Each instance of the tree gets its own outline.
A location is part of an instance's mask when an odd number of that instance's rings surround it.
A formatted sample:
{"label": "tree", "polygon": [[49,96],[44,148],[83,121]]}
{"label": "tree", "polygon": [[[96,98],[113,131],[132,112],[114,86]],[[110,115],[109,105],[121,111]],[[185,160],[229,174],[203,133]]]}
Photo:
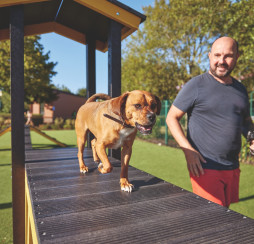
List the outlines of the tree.
{"label": "tree", "polygon": [[11,109],[11,99],[9,94],[3,91],[2,94],[2,96],[0,98],[1,104],[0,111],[4,113],[10,113]]}
{"label": "tree", "polygon": [[[236,21],[241,21],[241,25],[249,24],[244,31],[252,31],[248,36],[252,37],[253,35],[253,21],[251,17],[245,20],[245,14],[250,14],[250,6],[253,0],[236,1],[224,0],[220,0],[216,1],[212,0],[156,0],[153,7],[150,6],[143,9],[147,18],[142,28],[134,35],[131,38],[124,53],[122,64],[122,71],[123,91],[130,89],[145,89],[149,90],[157,95],[162,99],[174,98],[178,92],[178,88],[191,78],[208,70],[209,66],[208,53],[213,42],[217,38],[224,35],[229,35],[233,37],[237,37],[237,32],[233,27]],[[234,73],[238,79],[245,72],[242,64]],[[242,62],[245,60],[245,68],[249,66],[250,59],[243,57]],[[248,50],[248,47],[253,47],[253,43],[245,42],[244,49]],[[245,12],[240,12],[241,4],[245,4]],[[249,52],[253,59],[253,48]],[[242,35],[243,40],[249,39]]]}
{"label": "tree", "polygon": [[87,89],[85,88],[82,88],[78,89],[78,90],[76,94],[82,96],[82,97],[86,97]]}
{"label": "tree", "polygon": [[[26,37],[24,41],[24,82],[25,98],[25,102],[30,104],[35,101],[39,103],[48,103],[56,99],[56,95],[53,90],[54,86],[51,82],[52,77],[57,73],[53,70],[57,63],[49,62],[49,56],[50,52],[43,54],[43,46],[39,43],[40,37],[38,36],[32,36],[30,37]],[[10,93],[10,41],[4,41],[0,43],[0,88],[6,92]]]}
{"label": "tree", "polygon": [[228,11],[230,12],[227,17],[226,21],[228,24],[224,26],[225,33],[234,38],[238,41],[239,45],[240,56],[235,70],[234,74],[237,78],[241,79],[243,83],[247,88],[248,91],[254,91],[254,18],[253,20],[254,12],[254,0],[239,0],[232,4],[232,7]]}
{"label": "tree", "polygon": [[59,86],[58,84],[55,88],[58,90],[66,92],[71,93],[71,91],[67,86],[63,85]]}

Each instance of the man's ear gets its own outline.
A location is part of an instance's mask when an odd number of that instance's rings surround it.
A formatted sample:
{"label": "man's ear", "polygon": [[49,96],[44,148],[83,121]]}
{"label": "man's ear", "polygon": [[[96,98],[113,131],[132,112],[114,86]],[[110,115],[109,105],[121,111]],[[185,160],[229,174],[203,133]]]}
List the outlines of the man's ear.
{"label": "man's ear", "polygon": [[112,112],[116,114],[116,115],[123,116],[123,112],[125,108],[126,101],[129,94],[127,91],[126,93],[125,93],[120,96],[116,98],[113,98],[111,102],[111,106]]}
{"label": "man's ear", "polygon": [[237,54],[237,55],[236,59],[237,57],[237,61],[240,56],[239,51]]}
{"label": "man's ear", "polygon": [[159,115],[160,115],[161,107],[161,103],[160,99],[156,96],[155,97],[157,105],[157,110],[156,114]]}

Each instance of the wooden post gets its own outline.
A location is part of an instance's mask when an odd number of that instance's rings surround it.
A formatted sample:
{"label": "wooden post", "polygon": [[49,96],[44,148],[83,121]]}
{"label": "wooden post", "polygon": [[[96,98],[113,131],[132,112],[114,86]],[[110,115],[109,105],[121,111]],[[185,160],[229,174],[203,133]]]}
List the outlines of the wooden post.
{"label": "wooden post", "polygon": [[[87,37],[86,54],[86,75],[87,73],[86,80],[87,98],[88,98],[94,94],[95,94],[96,90],[96,72],[95,53],[95,39],[89,36]],[[87,136],[87,147],[90,148],[91,148],[91,141],[94,137],[92,133],[89,132]]]}
{"label": "wooden post", "polygon": [[11,61],[11,123],[12,131],[11,135],[12,151],[12,192],[13,214],[13,244],[21,244],[25,243],[25,174],[24,129],[24,11],[22,5],[18,5],[11,7],[10,20],[10,39]]}
{"label": "wooden post", "polygon": [[[108,37],[108,92],[111,97],[116,97],[121,95],[121,31],[122,25],[112,20],[111,19]],[[116,149],[118,150],[109,150],[109,155],[115,158],[120,159],[121,159],[121,149]]]}
{"label": "wooden post", "polygon": [[92,38],[88,36],[87,38],[86,53],[86,84],[87,94],[87,98],[95,94],[96,90],[96,76],[95,53],[95,40]]}

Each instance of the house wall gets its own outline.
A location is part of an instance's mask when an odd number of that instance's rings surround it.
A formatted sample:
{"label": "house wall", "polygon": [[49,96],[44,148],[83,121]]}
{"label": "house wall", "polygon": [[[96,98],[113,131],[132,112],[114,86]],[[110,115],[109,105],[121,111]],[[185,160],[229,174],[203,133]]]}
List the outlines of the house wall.
{"label": "house wall", "polygon": [[[50,104],[46,104],[44,105],[43,118],[43,122],[46,123],[53,123],[54,119],[58,117],[65,119],[73,118],[75,113],[77,113],[78,109],[85,103],[86,99],[86,98],[80,96],[65,92],[61,91],[57,91],[58,99],[53,102]],[[35,102],[32,106],[31,104],[31,110],[32,114],[39,114],[41,113],[40,108],[40,104],[36,103]]]}
{"label": "house wall", "polygon": [[40,104],[35,102],[31,107],[31,113],[34,114],[40,114]]}
{"label": "house wall", "polygon": [[[60,117],[64,118],[65,119],[72,118],[75,112],[76,114],[78,110],[85,102],[86,100],[86,98],[68,93],[63,92],[59,92],[58,95],[58,99],[50,104],[49,108],[48,109],[52,111],[53,111],[53,118]],[[44,109],[44,117],[48,111]]]}
{"label": "house wall", "polygon": [[54,114],[53,107],[52,105],[45,104],[44,107],[43,119],[43,123],[53,123]]}

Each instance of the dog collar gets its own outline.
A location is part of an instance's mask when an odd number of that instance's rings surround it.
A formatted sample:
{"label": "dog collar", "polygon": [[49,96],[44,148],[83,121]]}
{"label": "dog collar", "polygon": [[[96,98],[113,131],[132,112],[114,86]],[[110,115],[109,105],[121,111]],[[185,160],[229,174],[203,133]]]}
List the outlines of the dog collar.
{"label": "dog collar", "polygon": [[105,117],[114,121],[121,124],[123,126],[127,128],[136,128],[132,126],[127,124],[123,121],[117,119],[107,114],[103,114]]}

